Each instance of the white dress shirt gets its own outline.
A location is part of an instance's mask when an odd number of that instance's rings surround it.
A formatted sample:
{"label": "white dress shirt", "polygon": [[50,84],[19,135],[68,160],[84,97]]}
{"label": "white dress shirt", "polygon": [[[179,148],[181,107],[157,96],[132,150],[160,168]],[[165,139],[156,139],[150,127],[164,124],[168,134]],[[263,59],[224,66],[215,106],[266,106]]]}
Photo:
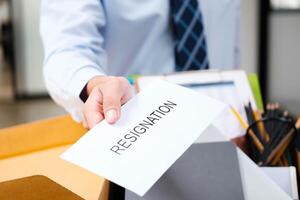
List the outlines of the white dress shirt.
{"label": "white dress shirt", "polygon": [[[83,102],[79,99],[79,94],[90,79],[97,75],[111,75],[126,76],[132,74],[160,74],[174,71],[174,45],[171,30],[169,0],[42,0],[41,13],[41,23],[40,30],[45,50],[44,73],[46,85],[53,99],[70,113],[76,121],[81,121]],[[199,0],[199,4],[204,20],[204,26],[207,42],[210,68],[228,69],[238,67],[239,53],[239,12],[240,4],[239,0]]]}

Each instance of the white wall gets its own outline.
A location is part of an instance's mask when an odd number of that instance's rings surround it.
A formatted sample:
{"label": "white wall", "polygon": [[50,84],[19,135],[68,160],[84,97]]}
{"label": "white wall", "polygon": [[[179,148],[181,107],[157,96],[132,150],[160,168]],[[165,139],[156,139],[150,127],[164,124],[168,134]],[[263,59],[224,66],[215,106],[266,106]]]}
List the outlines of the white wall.
{"label": "white wall", "polygon": [[300,88],[299,90],[300,82],[300,12],[288,12],[284,13],[273,13],[270,18],[270,43],[269,66],[269,70],[268,74],[270,78],[269,85],[269,94],[270,100],[280,102],[287,106],[289,110],[296,114],[300,112]]}
{"label": "white wall", "polygon": [[241,0],[241,14],[240,27],[241,33],[240,31],[241,64],[241,68],[247,71],[248,72],[253,72],[257,73],[258,65],[258,10],[258,1],[260,0]]}
{"label": "white wall", "polygon": [[39,14],[40,0],[13,0],[13,17],[14,21],[15,43],[16,60],[17,74],[17,85],[18,93],[24,94],[36,94],[45,93],[45,88],[42,73],[43,54],[43,50],[39,34]]}

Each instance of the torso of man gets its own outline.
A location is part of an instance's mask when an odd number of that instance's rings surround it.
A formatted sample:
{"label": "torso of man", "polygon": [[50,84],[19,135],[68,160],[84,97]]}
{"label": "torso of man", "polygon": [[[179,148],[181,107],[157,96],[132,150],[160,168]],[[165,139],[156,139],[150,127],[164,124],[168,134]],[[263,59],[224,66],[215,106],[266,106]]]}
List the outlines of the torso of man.
{"label": "torso of man", "polygon": [[[103,0],[103,6],[106,16],[106,26],[103,30],[105,40],[104,45],[107,55],[107,65],[105,70],[108,74],[119,75],[140,74],[160,74],[172,72],[174,69],[174,42],[172,36],[172,29],[170,19],[170,2],[167,0]],[[199,0],[200,7],[204,20],[205,33],[208,45],[208,50],[209,60],[211,68],[228,69],[238,67],[238,30],[239,1],[235,0]]]}
{"label": "torso of man", "polygon": [[[40,29],[45,51],[44,72],[46,86],[50,94],[57,103],[63,106],[78,122],[82,117],[83,102],[79,97],[86,84],[95,76],[126,76],[132,74],[153,75],[173,72],[175,67],[174,48],[174,40],[172,32],[170,10],[170,0],[48,0],[42,0],[41,10]],[[231,69],[239,66],[239,40],[239,0],[198,0],[203,19],[204,29],[208,49],[209,69]]]}

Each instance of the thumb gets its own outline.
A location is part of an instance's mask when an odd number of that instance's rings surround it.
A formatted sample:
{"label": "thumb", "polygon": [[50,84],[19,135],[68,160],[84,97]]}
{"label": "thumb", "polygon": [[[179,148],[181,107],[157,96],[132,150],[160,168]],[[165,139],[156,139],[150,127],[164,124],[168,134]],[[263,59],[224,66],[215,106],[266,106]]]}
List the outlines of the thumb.
{"label": "thumb", "polygon": [[120,117],[121,113],[121,104],[122,104],[128,101],[131,97],[131,92],[129,83],[126,79],[122,78],[118,78],[106,85],[106,87],[102,87],[103,101],[103,111],[106,121],[111,124],[115,123]]}
{"label": "thumb", "polygon": [[103,92],[103,111],[106,121],[111,124],[115,123],[119,118],[120,117],[121,101],[121,96],[114,90],[107,92]]}

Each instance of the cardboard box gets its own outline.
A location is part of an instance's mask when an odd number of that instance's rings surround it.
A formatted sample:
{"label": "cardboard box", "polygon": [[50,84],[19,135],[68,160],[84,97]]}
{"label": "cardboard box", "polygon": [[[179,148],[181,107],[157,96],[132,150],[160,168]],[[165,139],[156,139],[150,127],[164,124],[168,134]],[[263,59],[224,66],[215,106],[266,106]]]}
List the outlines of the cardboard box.
{"label": "cardboard box", "polygon": [[92,199],[107,200],[108,198],[108,190],[109,182],[103,178],[96,175],[76,166],[61,159],[59,155],[80,138],[86,131],[81,125],[76,123],[68,116],[63,116],[54,118],[17,126],[0,130],[0,182],[21,178],[34,175],[43,175],[49,178],[85,199],[94,200]]}

